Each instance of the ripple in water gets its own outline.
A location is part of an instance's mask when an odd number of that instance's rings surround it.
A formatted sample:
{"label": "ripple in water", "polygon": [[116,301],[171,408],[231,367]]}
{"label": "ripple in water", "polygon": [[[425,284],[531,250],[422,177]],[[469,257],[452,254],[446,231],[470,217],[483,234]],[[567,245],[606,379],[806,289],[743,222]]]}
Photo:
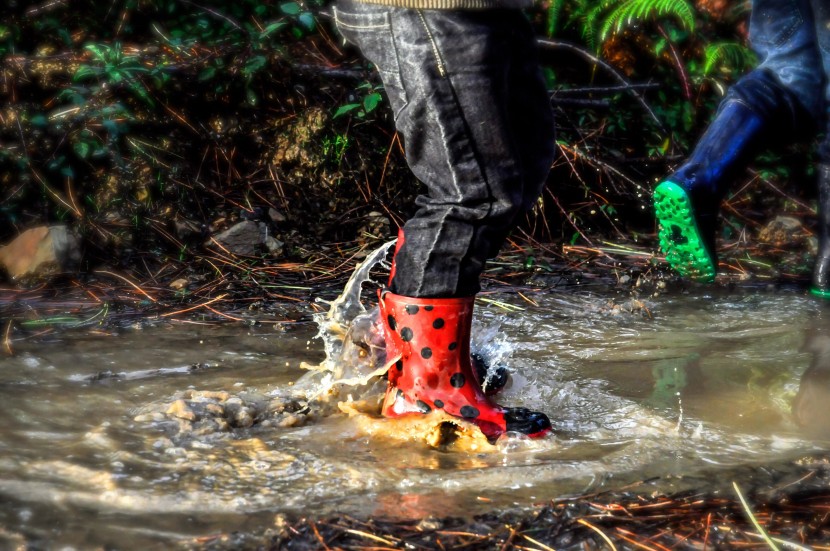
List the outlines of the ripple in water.
{"label": "ripple in water", "polygon": [[634,301],[614,290],[587,292],[542,290],[533,294],[533,305],[513,295],[490,294],[477,304],[474,347],[494,365],[506,364],[513,376],[499,402],[548,412],[557,433],[538,442],[514,438],[478,448],[431,448],[423,436],[424,426],[411,428],[414,438],[395,438],[399,428],[370,414],[385,386],[376,373],[383,360],[382,343],[374,332],[373,262],[384,259],[386,249],[367,259],[316,327],[301,325],[279,333],[265,327],[168,325],[110,336],[67,334],[57,343],[16,342],[17,357],[0,359],[0,386],[5,396],[0,414],[0,547],[28,543],[36,548],[112,546],[121,549],[146,549],[230,530],[263,530],[280,513],[424,515],[465,515],[501,507],[512,507],[657,477],[654,490],[702,487],[735,468],[779,462],[827,449],[830,388],[830,325],[824,305],[800,294],[745,291],[667,294]]}

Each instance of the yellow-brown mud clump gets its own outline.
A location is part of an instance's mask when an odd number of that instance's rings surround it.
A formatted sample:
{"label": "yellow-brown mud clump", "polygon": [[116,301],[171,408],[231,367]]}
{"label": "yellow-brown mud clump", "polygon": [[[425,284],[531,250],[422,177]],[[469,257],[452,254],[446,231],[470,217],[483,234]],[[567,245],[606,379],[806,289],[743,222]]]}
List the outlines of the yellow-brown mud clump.
{"label": "yellow-brown mud clump", "polygon": [[342,412],[347,414],[356,424],[359,430],[372,438],[411,443],[425,443],[429,446],[440,450],[467,453],[495,452],[497,448],[490,443],[476,425],[451,416],[440,410],[435,410],[428,414],[415,414],[392,418],[380,417],[378,407],[366,402],[339,402],[339,407]]}

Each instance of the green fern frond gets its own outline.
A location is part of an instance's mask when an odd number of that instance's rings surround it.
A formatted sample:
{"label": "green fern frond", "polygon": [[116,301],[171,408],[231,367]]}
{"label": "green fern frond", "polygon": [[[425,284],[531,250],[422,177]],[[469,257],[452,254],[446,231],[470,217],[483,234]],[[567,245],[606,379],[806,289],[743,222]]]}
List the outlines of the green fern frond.
{"label": "green fern frond", "polygon": [[557,29],[563,7],[565,3],[565,0],[551,0],[547,10],[547,26],[546,31],[548,37],[552,37],[555,33]]}
{"label": "green fern frond", "polygon": [[[567,19],[562,27],[575,27],[579,32],[588,47],[592,49],[597,49],[597,41],[598,21],[601,14],[612,4],[621,0],[605,0],[601,1],[591,0],[552,0],[548,12],[548,30],[549,34],[555,31],[562,13],[567,13]],[[551,15],[555,15],[555,19],[551,19]]]}
{"label": "green fern frond", "polygon": [[741,43],[735,42],[720,42],[707,45],[704,52],[704,67],[703,72],[704,76],[708,75],[716,68],[725,68],[733,70],[742,71],[755,65],[756,61],[756,56],[751,50]]}
{"label": "green fern frond", "polygon": [[582,18],[582,33],[587,45],[594,50],[599,49],[598,30],[598,24],[601,15],[605,10],[609,2],[604,2],[600,3],[596,3],[589,9],[585,12]]}
{"label": "green fern frond", "polygon": [[610,36],[618,33],[635,23],[647,20],[668,17],[673,17],[679,20],[682,26],[692,32],[695,27],[695,8],[686,0],[623,0],[604,20],[599,34],[600,40],[604,40]]}

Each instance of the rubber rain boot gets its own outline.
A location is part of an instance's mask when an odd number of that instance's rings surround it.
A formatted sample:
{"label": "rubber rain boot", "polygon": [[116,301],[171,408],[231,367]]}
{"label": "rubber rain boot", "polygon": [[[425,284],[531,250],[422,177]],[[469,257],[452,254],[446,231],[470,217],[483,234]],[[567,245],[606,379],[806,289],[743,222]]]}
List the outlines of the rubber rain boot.
{"label": "rubber rain boot", "polygon": [[389,382],[383,405],[383,416],[392,417],[413,414],[426,414],[435,409],[441,409],[450,415],[476,424],[485,436],[492,441],[507,432],[518,432],[534,438],[543,436],[551,430],[551,423],[545,414],[522,408],[508,408],[497,405],[482,391],[475,375],[470,353],[470,335],[474,297],[458,298],[415,298],[400,296],[387,291],[380,295],[380,309],[385,331]]}
{"label": "rubber rain boot", "polygon": [[819,168],[818,181],[818,218],[819,224],[818,233],[819,243],[818,252],[814,267],[811,290],[812,294],[823,298],[830,299],[830,164],[821,164]]}
{"label": "rubber rain boot", "polygon": [[714,282],[717,269],[717,258],[715,240],[719,207],[730,183],[738,171],[744,168],[750,157],[756,152],[764,127],[764,120],[743,101],[729,100],[723,104],[715,119],[701,138],[692,154],[682,167],[655,188],[653,199],[658,226],[659,245],[670,265],[683,276],[699,282]]}
{"label": "rubber rain boot", "polygon": [[[509,380],[509,372],[505,366],[496,366],[492,368],[488,365],[484,357],[481,354],[471,353],[471,361],[476,379],[486,395],[491,396],[496,394],[502,390],[507,384]],[[390,268],[390,274],[388,280],[387,286],[391,288],[393,279],[396,273],[396,266],[395,259],[402,246],[404,245],[405,239],[403,228],[399,228],[396,243]]]}

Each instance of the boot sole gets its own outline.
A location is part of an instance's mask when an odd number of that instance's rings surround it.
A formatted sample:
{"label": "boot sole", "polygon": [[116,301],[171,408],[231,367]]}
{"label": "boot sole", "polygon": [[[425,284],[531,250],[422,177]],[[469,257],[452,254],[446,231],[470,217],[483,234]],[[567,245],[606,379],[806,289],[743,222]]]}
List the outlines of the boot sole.
{"label": "boot sole", "polygon": [[810,293],[815,296],[825,299],[830,299],[830,290],[822,289],[815,287],[810,288]]}
{"label": "boot sole", "polygon": [[683,276],[702,283],[710,283],[715,280],[716,268],[712,257],[705,246],[703,238],[695,218],[690,198],[683,188],[673,182],[663,181],[654,191],[653,198],[656,217],[659,223],[658,237],[660,249],[664,252],[667,262]]}
{"label": "boot sole", "polygon": [[[417,415],[425,416],[440,410],[431,408],[425,403],[426,408],[422,409],[408,401],[400,390],[389,387],[382,406],[381,415],[390,418],[399,418],[404,416]],[[444,414],[477,426],[485,436],[492,443],[505,433],[516,433],[532,439],[542,438],[552,432],[552,425],[546,415],[541,414],[545,421],[534,423],[539,430],[524,432],[515,426],[511,427],[511,422],[507,420],[507,427],[499,430],[498,434],[488,434],[479,423],[474,419],[451,413],[444,410]],[[505,411],[514,410],[524,408],[505,408]],[[494,425],[496,423],[484,423]]]}

